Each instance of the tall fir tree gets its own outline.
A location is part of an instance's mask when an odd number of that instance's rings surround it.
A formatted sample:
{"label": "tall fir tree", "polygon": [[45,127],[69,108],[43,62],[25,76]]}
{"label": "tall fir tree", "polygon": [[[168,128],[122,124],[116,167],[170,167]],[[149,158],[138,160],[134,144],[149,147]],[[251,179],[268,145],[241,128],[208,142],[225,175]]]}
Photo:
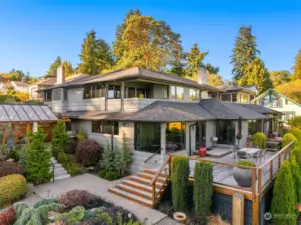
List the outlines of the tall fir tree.
{"label": "tall fir tree", "polygon": [[61,65],[62,61],[61,57],[59,56],[58,55],[54,62],[50,65],[49,69],[45,76],[48,77],[46,76],[55,75],[57,74],[57,68]]}
{"label": "tall fir tree", "polygon": [[205,67],[207,71],[211,74],[213,74],[217,75],[218,74],[220,70],[219,67],[215,67],[209,63],[205,64],[202,66]]}
{"label": "tall fir tree", "polygon": [[94,75],[98,73],[97,59],[96,46],[96,32],[93,30],[92,30],[88,33],[87,34],[85,40],[84,38],[84,43],[82,44],[82,48],[81,52],[80,57],[81,62],[78,67],[78,71],[79,73],[83,73],[91,75]]}
{"label": "tall fir tree", "polygon": [[239,80],[238,80],[237,84],[241,86],[250,86],[255,85],[257,88],[259,93],[261,93],[270,88],[272,88],[272,81],[271,81],[269,73],[265,66],[264,62],[259,58],[255,57],[247,66],[244,71],[244,76]]}
{"label": "tall fir tree", "polygon": [[96,42],[96,50],[97,64],[99,73],[103,72],[102,71],[110,69],[114,64],[115,62],[114,58],[113,53],[109,45],[105,40],[101,39],[97,39]]}
{"label": "tall fir tree", "polygon": [[197,44],[194,44],[187,56],[187,59],[185,69],[185,75],[192,78],[194,80],[196,79],[197,69],[203,65],[203,60],[208,53],[209,52],[201,52]]}
{"label": "tall fir tree", "polygon": [[135,13],[131,12],[125,20],[124,25],[117,27],[117,33],[116,40],[114,43],[114,52],[118,59],[116,69],[130,68],[135,66],[157,70],[163,70],[167,65],[171,65],[178,56],[182,49],[180,38],[180,35],[172,31],[172,28],[163,21],[157,21],[151,17],[141,15],[139,11]]}
{"label": "tall fir tree", "polygon": [[301,49],[300,49],[295,59],[295,64],[293,68],[293,76],[292,78],[296,80],[297,79],[301,79]]}
{"label": "tall fir tree", "polygon": [[232,73],[234,77],[233,78],[234,84],[238,84],[241,79],[245,76],[245,71],[248,66],[255,58],[260,52],[257,49],[256,41],[256,37],[252,35],[252,27],[250,26],[248,27],[244,26],[239,29],[239,34],[235,41],[235,46],[233,50],[232,51],[233,53],[231,57],[231,62],[233,65]]}

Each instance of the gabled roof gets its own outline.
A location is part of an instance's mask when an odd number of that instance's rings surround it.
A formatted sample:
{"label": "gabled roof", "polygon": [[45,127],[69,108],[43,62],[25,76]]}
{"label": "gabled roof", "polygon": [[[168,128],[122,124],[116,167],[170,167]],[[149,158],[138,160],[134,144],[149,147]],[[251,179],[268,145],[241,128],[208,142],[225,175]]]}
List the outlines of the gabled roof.
{"label": "gabled roof", "polygon": [[243,106],[250,109],[262,114],[266,115],[270,114],[277,115],[282,115],[282,113],[278,111],[268,108],[265,107],[260,105],[254,104],[245,104],[241,105]]}
{"label": "gabled roof", "polygon": [[229,84],[223,84],[225,85],[221,85],[216,88],[218,88],[223,90],[227,92],[235,92],[242,91],[252,93],[254,93],[255,95],[256,91],[251,89],[253,87],[241,86],[237,86]]}
{"label": "gabled roof", "polygon": [[105,74],[97,75],[93,75],[82,78],[75,79],[71,81],[68,81],[64,83],[59,85],[55,85],[44,90],[52,89],[56,88],[78,86],[91,84],[101,82],[108,82],[123,81],[139,79],[142,80],[158,82],[164,82],[172,84],[181,85],[199,89],[205,89],[218,92],[224,92],[223,90],[213,87],[209,85],[202,85],[197,83],[197,82],[174,75],[168,73],[135,67],[136,68],[126,69],[115,71]]}
{"label": "gabled roof", "polygon": [[279,92],[271,88],[261,94],[251,101],[251,103],[255,103],[254,102],[263,98],[268,95],[268,94],[273,93],[282,97],[288,100],[301,107],[301,104],[295,101]]}
{"label": "gabled roof", "polygon": [[20,81],[10,81],[13,83],[17,86],[24,87],[28,87],[29,85],[30,84]]}
{"label": "gabled roof", "polygon": [[48,106],[44,105],[39,105],[19,104],[0,104],[0,122],[27,122],[38,121],[54,121],[58,120],[54,113],[50,110]]}

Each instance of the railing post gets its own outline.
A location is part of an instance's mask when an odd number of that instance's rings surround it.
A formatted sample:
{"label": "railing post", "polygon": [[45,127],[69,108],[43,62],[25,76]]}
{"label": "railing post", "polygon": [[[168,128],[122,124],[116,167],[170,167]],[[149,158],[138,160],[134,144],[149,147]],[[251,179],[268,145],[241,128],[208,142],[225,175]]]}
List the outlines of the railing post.
{"label": "railing post", "polygon": [[155,181],[152,186],[152,197],[153,205],[157,204],[156,203],[156,192],[155,194],[156,186],[156,181]]}
{"label": "railing post", "polygon": [[273,160],[271,160],[270,163],[270,182],[272,182],[273,176]]}
{"label": "railing post", "polygon": [[284,160],[286,160],[286,148],[284,148]]}
{"label": "railing post", "polygon": [[253,196],[256,195],[256,168],[254,168],[256,167],[252,168],[252,190]]}
{"label": "railing post", "polygon": [[278,154],[278,171],[280,169],[281,165],[281,154],[282,153]]}
{"label": "railing post", "polygon": [[168,167],[169,165],[169,172],[168,176],[171,177],[171,160],[172,156],[169,156]]}
{"label": "railing post", "polygon": [[259,168],[258,171],[258,188],[257,191],[258,189],[258,194],[261,195],[262,185],[262,168]]}

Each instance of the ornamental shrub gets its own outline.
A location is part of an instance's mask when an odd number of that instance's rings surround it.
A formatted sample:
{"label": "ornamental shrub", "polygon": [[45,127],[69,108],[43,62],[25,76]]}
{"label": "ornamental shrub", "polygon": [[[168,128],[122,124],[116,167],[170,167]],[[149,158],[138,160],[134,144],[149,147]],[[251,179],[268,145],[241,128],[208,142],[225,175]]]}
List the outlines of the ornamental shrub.
{"label": "ornamental shrub", "polygon": [[52,153],[55,158],[57,158],[59,153],[63,152],[65,149],[67,145],[68,141],[68,134],[67,134],[64,122],[62,120],[58,120],[57,124],[52,131],[52,139],[51,143],[52,147]]}
{"label": "ornamental shrub", "polygon": [[99,144],[96,141],[87,139],[80,142],[79,143],[77,146],[75,154],[76,161],[84,165],[94,165],[101,159],[102,151],[103,151]]}
{"label": "ornamental shrub", "polygon": [[104,169],[107,172],[112,171],[116,171],[116,166],[115,162],[116,152],[111,150],[109,142],[107,142],[106,149],[103,154],[103,158],[100,162],[100,167]]}
{"label": "ornamental shrub", "polygon": [[75,153],[76,148],[78,143],[78,141],[71,139],[69,139],[65,149],[64,148],[64,152],[67,154],[71,154],[74,155]]}
{"label": "ornamental shrub", "polygon": [[44,199],[36,203],[36,204],[32,207],[37,208],[43,205],[46,205],[54,203],[58,203],[58,202],[57,198],[51,198],[47,199]]}
{"label": "ornamental shrub", "polygon": [[49,220],[48,217],[48,213],[52,211],[54,212],[58,212],[64,209],[64,205],[53,203],[45,205],[41,205],[41,206],[37,208],[29,207],[24,203],[17,203],[13,205],[13,206],[17,216],[16,221],[13,225],[43,225],[48,224]]}
{"label": "ornamental shrub", "polygon": [[300,143],[296,143],[298,144],[295,144],[293,149],[291,153],[291,159],[295,159],[297,164],[298,164],[301,169],[301,145]]}
{"label": "ornamental shrub", "polygon": [[292,133],[286,133],[283,137],[282,143],[282,147],[284,147],[288,145],[291,141],[295,141],[296,143],[297,139]]}
{"label": "ornamental shrub", "polygon": [[118,222],[121,220],[122,222],[121,224],[125,224],[131,221],[135,222],[137,221],[137,217],[134,214],[127,210],[121,207],[117,207],[115,206],[108,209],[108,215],[112,218],[113,222],[113,224],[119,224]]}
{"label": "ornamental shrub", "polygon": [[80,206],[75,206],[77,207],[72,208],[72,210],[59,215],[56,217],[56,221],[61,221],[61,220],[67,223],[68,224],[75,224],[79,222],[84,219],[85,215],[85,208]]}
{"label": "ornamental shrub", "polygon": [[301,169],[299,165],[296,160],[297,159],[293,157],[290,162],[291,170],[293,176],[295,187],[297,203],[301,203],[301,173]]}
{"label": "ornamental shrub", "polygon": [[0,178],[0,208],[5,205],[11,202],[12,201],[17,200],[25,196],[28,190],[26,179],[21,175],[15,174],[14,175],[10,175]]}
{"label": "ornamental shrub", "polygon": [[129,149],[128,144],[128,139],[125,134],[124,132],[123,135],[123,140],[121,149],[117,150],[116,155],[114,161],[116,169],[119,173],[122,176],[126,176],[124,175],[129,174],[129,167],[133,160],[133,154],[131,150]]}
{"label": "ornamental shrub", "polygon": [[210,215],[210,208],[212,203],[213,187],[213,165],[210,163],[200,163],[198,161],[195,165],[194,172],[194,182],[193,197],[195,209],[195,214],[197,218],[201,223],[202,224],[207,224],[208,218]]}
{"label": "ornamental shrub", "polygon": [[13,224],[13,223],[15,220],[15,212],[13,207],[9,207],[9,208],[1,212],[0,213],[0,224],[3,225],[9,225]]}
{"label": "ornamental shrub", "polygon": [[255,166],[254,162],[246,160],[241,160],[236,163],[237,165],[246,166],[255,167]]}
{"label": "ornamental shrub", "polygon": [[294,117],[288,121],[288,123],[291,127],[295,127],[299,129],[301,129],[301,116],[296,116]]}
{"label": "ornamental shrub", "polygon": [[[271,208],[273,224],[279,225],[288,224],[296,224],[296,196],[295,192],[294,181],[291,170],[290,165],[288,161],[284,161],[279,171],[275,181],[273,192],[273,196]],[[290,216],[277,217],[272,215],[277,215],[288,215]]]}
{"label": "ornamental shrub", "polygon": [[82,141],[86,139],[86,136],[83,130],[84,129],[80,129],[78,133],[77,137],[79,141]]}
{"label": "ornamental shrub", "polygon": [[24,173],[22,168],[19,163],[14,162],[4,161],[0,161],[0,177],[2,177],[12,174],[20,174],[22,175]]}
{"label": "ornamental shrub", "polygon": [[293,127],[289,130],[289,133],[293,134],[297,139],[299,141],[301,141],[301,130],[297,128]]}
{"label": "ornamental shrub", "polygon": [[186,157],[173,157],[171,162],[172,166],[171,176],[172,188],[172,198],[173,206],[175,211],[186,211],[188,207],[188,190],[189,168],[189,159]]}
{"label": "ornamental shrub", "polygon": [[266,145],[266,138],[265,134],[261,132],[258,132],[254,134],[253,139],[253,144],[257,146],[261,149],[265,149]]}
{"label": "ornamental shrub", "polygon": [[104,179],[105,177],[105,179],[110,181],[118,179],[121,177],[119,172],[115,171],[110,171],[106,172]]}
{"label": "ornamental shrub", "polygon": [[69,162],[68,161],[68,157],[66,153],[62,152],[58,153],[57,157],[57,161],[62,164]]}
{"label": "ornamental shrub", "polygon": [[96,198],[96,196],[84,190],[79,190],[75,189],[64,193],[59,196],[58,201],[59,203],[65,205],[67,209],[68,208],[70,209],[77,206],[83,206],[83,207],[89,203],[89,201]]}
{"label": "ornamental shrub", "polygon": [[51,168],[51,151],[47,150],[44,141],[46,136],[45,134],[40,127],[38,127],[38,131],[34,133],[30,133],[29,135],[30,139],[30,143],[28,147],[27,151],[29,154],[27,159],[26,160],[26,170],[27,180],[32,183],[37,184],[48,182],[49,182],[52,177],[52,173],[50,172]]}

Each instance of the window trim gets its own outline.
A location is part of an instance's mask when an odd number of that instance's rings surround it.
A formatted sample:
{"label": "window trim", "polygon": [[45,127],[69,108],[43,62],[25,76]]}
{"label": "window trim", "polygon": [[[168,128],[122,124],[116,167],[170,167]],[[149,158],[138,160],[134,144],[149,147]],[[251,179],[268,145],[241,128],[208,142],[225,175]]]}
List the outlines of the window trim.
{"label": "window trim", "polygon": [[[53,89],[52,92],[52,101],[61,101],[62,99],[62,95],[61,97],[62,91],[62,89],[60,88],[56,88],[58,89]],[[58,97],[59,96],[59,98],[55,98]]]}

